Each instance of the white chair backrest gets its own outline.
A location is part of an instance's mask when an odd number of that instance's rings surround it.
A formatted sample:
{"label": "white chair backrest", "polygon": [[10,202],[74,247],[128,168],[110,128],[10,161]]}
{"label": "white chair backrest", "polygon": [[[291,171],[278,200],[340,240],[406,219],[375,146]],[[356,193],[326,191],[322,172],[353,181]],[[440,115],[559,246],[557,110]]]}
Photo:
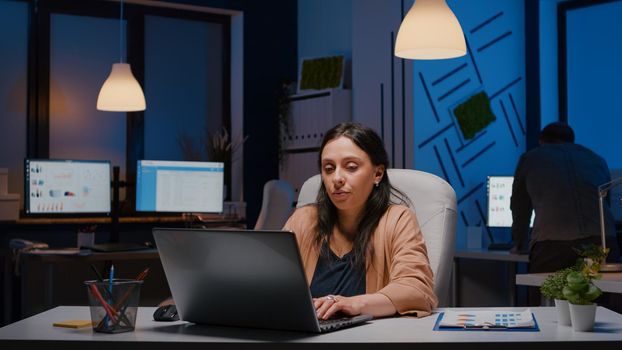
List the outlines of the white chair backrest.
{"label": "white chair backrest", "polygon": [[[457,207],[455,191],[446,181],[435,175],[426,172],[408,169],[388,169],[389,180],[393,186],[403,192],[412,201],[410,206],[415,212],[425,239],[431,267],[434,273],[435,283],[435,292],[439,299],[439,306],[449,306],[451,274],[453,263],[456,222],[457,218]],[[310,203],[315,203],[320,184],[321,178],[319,174],[306,180],[302,185],[298,199],[297,208]]]}
{"label": "white chair backrest", "polygon": [[254,230],[280,230],[286,222],[293,211],[293,206],[295,199],[295,193],[291,184],[283,180],[270,180],[264,185],[263,192],[262,206]]}

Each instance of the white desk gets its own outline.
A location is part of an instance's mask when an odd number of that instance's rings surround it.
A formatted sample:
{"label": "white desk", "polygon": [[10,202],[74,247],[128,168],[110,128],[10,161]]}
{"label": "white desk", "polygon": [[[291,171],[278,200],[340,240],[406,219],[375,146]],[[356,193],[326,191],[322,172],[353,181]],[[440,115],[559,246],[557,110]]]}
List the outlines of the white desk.
{"label": "white desk", "polygon": [[529,263],[529,254],[513,254],[508,251],[487,250],[487,249],[481,249],[474,249],[458,250],[454,252],[453,272],[452,305],[456,306],[458,303],[458,294],[459,288],[458,277],[460,272],[459,268],[458,259],[470,259],[496,261],[505,263],[509,263],[508,275],[508,289],[509,293],[508,298],[508,305],[516,305],[515,280],[514,276],[516,275],[516,263]]}
{"label": "white desk", "polygon": [[[585,342],[597,342],[598,349],[619,349],[622,338],[622,315],[601,307],[597,309],[595,332],[574,332],[570,326],[557,326],[555,309],[551,307],[540,307],[532,308],[540,328],[539,332],[448,331],[434,331],[433,327],[437,318],[436,314],[420,319],[405,317],[374,320],[364,325],[320,335],[304,333],[228,327],[200,326],[183,322],[164,323],[151,321],[154,308],[139,308],[135,332],[115,334],[94,333],[90,328],[74,329],[51,327],[54,321],[73,319],[89,319],[90,315],[87,307],[62,306],[9,325],[0,329],[0,349],[33,348],[39,346],[46,349],[134,349],[216,349],[264,348],[275,349],[285,348],[328,349],[419,349],[439,349],[457,346],[463,349],[523,349],[540,345],[553,349],[585,349]],[[510,310],[521,310],[525,308],[498,308]]]}
{"label": "white desk", "polygon": [[488,260],[510,262],[522,262],[529,263],[529,254],[513,254],[508,251],[501,251],[482,249],[467,249],[465,250],[459,250],[455,251],[454,257],[457,258],[475,259],[482,260]]}
{"label": "white desk", "polygon": [[[592,282],[604,292],[615,293],[622,293],[622,273],[601,273],[602,278],[598,280],[595,280]],[[550,273],[533,273],[531,274],[520,274],[516,275],[516,284],[519,285],[533,286],[540,287],[544,281],[549,274]]]}

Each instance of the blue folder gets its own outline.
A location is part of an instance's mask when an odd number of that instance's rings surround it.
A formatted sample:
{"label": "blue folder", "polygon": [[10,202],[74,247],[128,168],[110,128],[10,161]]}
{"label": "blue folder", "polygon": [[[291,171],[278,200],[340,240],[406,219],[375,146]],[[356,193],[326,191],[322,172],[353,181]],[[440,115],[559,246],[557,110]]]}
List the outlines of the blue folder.
{"label": "blue folder", "polygon": [[440,327],[440,323],[444,315],[444,312],[440,312],[438,316],[433,329],[435,331],[492,331],[515,332],[539,332],[539,326],[534,314],[532,312],[532,316],[534,321],[534,327],[496,327],[498,326],[488,328],[482,327]]}

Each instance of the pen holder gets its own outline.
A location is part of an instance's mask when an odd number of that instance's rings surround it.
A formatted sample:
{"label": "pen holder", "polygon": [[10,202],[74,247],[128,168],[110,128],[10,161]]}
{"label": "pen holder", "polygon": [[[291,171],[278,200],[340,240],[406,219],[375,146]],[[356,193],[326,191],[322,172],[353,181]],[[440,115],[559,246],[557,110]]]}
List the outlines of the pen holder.
{"label": "pen holder", "polygon": [[124,279],[113,279],[111,284],[109,280],[97,281],[85,281],[89,301],[91,317],[94,331],[106,333],[117,333],[133,331],[135,327],[136,318],[140,296],[140,289],[143,281]]}

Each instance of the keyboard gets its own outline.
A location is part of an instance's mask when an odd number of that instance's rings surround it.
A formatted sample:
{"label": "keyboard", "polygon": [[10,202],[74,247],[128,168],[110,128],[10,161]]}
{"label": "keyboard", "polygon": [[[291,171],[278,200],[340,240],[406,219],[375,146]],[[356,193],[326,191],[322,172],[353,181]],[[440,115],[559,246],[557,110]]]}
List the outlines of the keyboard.
{"label": "keyboard", "polygon": [[320,329],[322,333],[329,332],[344,328],[349,327],[360,324],[373,319],[372,315],[360,315],[352,317],[346,317],[324,320],[319,320]]}

